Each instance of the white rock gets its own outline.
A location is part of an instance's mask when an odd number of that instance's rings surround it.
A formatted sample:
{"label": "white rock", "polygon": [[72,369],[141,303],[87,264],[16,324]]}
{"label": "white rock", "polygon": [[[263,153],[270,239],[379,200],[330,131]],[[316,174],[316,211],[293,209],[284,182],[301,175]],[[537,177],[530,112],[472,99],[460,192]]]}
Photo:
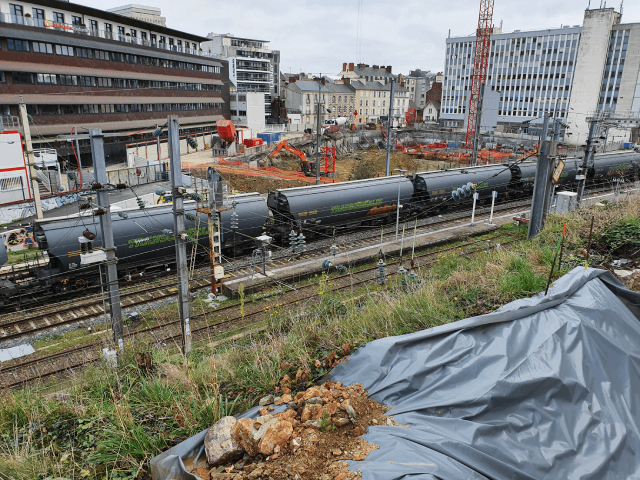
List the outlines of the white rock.
{"label": "white rock", "polygon": [[623,270],[619,270],[615,269],[614,272],[618,277],[623,278],[627,277],[632,275],[634,273],[631,271]]}

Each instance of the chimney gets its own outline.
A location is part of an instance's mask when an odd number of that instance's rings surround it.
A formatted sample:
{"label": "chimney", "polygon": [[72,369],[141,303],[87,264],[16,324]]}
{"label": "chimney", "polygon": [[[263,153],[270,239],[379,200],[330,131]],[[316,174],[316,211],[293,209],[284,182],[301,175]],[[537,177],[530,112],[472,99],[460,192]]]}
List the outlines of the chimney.
{"label": "chimney", "polygon": [[349,63],[349,71],[353,71],[352,72],[354,71],[354,63]]}
{"label": "chimney", "polygon": [[348,78],[343,78],[342,81],[343,79],[343,84],[348,85],[350,85],[350,80],[352,79]]}
{"label": "chimney", "polygon": [[289,78],[289,83],[291,84],[296,82],[296,77],[294,76],[290,77]]}
{"label": "chimney", "polygon": [[326,83],[326,80],[324,76],[322,77],[321,77],[320,81],[322,84],[323,85],[327,84]]}
{"label": "chimney", "polygon": [[373,65],[373,69],[376,70],[378,70],[380,67],[377,65]]}
{"label": "chimney", "polygon": [[398,74],[397,82],[401,84],[403,83],[403,78],[402,74]]}
{"label": "chimney", "polygon": [[392,73],[392,66],[388,66],[387,65],[386,70],[388,73]]}
{"label": "chimney", "polygon": [[343,67],[342,71],[346,71],[347,69],[347,63],[345,63],[347,62],[343,63]]}
{"label": "chimney", "polygon": [[368,64],[365,64],[361,63],[357,65],[359,69],[368,68]]}

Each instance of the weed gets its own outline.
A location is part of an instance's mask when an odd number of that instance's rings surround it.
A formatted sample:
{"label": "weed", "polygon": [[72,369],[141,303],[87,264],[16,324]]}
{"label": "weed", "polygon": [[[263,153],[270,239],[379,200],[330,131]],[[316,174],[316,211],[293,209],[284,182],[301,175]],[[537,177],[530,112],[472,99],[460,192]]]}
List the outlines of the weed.
{"label": "weed", "polygon": [[335,430],[335,427],[328,412],[325,412],[321,418],[319,420],[319,430],[322,432],[331,432]]}

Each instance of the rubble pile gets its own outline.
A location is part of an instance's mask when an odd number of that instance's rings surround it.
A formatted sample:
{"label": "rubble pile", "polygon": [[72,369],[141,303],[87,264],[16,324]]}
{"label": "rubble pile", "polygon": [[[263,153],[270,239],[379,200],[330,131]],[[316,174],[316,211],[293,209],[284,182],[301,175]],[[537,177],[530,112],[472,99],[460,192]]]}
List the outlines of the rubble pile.
{"label": "rubble pile", "polygon": [[[207,432],[204,443],[208,466],[194,466],[191,472],[205,480],[249,480],[284,479],[351,480],[360,478],[360,474],[349,471],[347,460],[362,461],[379,446],[367,443],[361,436],[366,433],[366,428],[373,425],[399,425],[385,415],[387,408],[368,398],[360,383],[345,387],[341,383],[327,382],[320,386],[315,386],[294,395],[288,388],[283,388],[281,397],[268,396],[262,399],[258,417],[254,419],[243,419],[237,420],[233,417],[224,417]],[[274,406],[287,406],[284,411],[274,413]]]}

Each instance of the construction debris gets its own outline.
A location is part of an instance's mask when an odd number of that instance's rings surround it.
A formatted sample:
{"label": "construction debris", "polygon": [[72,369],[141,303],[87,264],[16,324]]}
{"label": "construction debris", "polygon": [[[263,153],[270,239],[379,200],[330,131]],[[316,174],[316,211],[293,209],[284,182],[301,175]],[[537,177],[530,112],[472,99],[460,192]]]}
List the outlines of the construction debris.
{"label": "construction debris", "polygon": [[[205,438],[205,448],[208,465],[202,460],[191,467],[190,471],[204,480],[240,480],[283,479],[352,480],[360,478],[360,473],[348,470],[347,460],[362,461],[379,446],[368,443],[361,437],[371,425],[399,425],[385,415],[387,408],[368,398],[360,383],[345,388],[341,383],[328,382],[294,394],[287,388],[283,388],[281,397],[268,396],[261,399],[260,416],[254,419],[243,419],[237,420],[233,417],[224,417],[209,430]],[[276,405],[287,405],[287,409],[278,413],[272,413],[275,407],[266,402],[272,402]]]}

